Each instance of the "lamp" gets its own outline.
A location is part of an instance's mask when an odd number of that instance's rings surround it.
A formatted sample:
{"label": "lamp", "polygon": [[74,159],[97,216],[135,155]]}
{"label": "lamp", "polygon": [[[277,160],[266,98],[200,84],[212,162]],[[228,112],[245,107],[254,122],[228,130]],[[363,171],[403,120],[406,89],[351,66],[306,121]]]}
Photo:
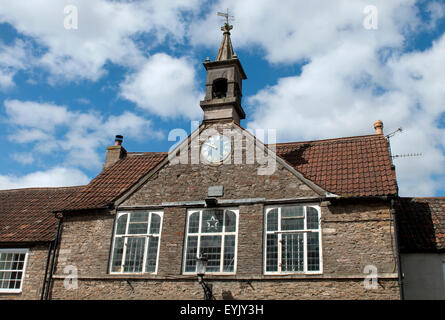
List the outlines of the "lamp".
{"label": "lamp", "polygon": [[206,255],[207,254],[200,254],[202,255],[198,256],[196,266],[198,278],[199,277],[203,278],[206,271],[206,270],[208,259]]}
{"label": "lamp", "polygon": [[206,270],[208,259],[206,254],[201,254],[197,257],[196,262],[196,268],[198,279],[198,283],[202,286],[204,293],[204,300],[213,300],[214,298],[212,292],[212,285],[208,284],[204,281],[204,277]]}

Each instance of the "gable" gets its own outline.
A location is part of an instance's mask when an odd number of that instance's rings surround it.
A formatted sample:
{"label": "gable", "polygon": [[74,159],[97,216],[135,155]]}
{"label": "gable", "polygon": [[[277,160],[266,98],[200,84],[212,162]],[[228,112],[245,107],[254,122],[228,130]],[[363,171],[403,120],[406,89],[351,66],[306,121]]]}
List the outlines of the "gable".
{"label": "gable", "polygon": [[[188,201],[204,200],[208,195],[208,187],[219,185],[224,187],[224,195],[221,199],[237,199],[260,198],[278,199],[304,197],[319,197],[325,194],[321,189],[300,177],[298,172],[283,161],[267,148],[261,149],[264,145],[249,134],[231,123],[219,123],[200,128],[199,132],[192,134],[189,139],[172,151],[169,157],[169,162],[155,173],[150,173],[151,177],[132,194],[126,195],[117,203],[123,206],[134,205],[159,205],[163,202]],[[230,155],[219,164],[208,163],[201,155],[202,147],[208,137],[214,134],[221,134],[228,135],[227,130],[232,130],[232,135],[239,135],[241,143],[233,142]],[[264,158],[260,156],[262,151]]]}

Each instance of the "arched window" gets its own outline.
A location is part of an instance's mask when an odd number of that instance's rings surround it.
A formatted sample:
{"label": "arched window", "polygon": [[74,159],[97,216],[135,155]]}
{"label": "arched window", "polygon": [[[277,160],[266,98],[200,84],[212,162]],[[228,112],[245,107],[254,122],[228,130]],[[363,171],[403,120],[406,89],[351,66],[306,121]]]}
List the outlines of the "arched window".
{"label": "arched window", "polygon": [[221,78],[214,80],[212,87],[212,94],[213,98],[223,98],[227,96],[228,87],[227,83],[227,79]]}
{"label": "arched window", "polygon": [[111,273],[156,273],[159,248],[159,240],[161,231],[162,215],[162,211],[154,212],[139,211],[133,212],[119,213],[116,224],[111,262]]}
{"label": "arched window", "polygon": [[321,272],[320,241],[320,232],[319,211],[318,207],[312,206],[285,206],[266,209],[265,216],[266,224],[265,245],[266,249],[265,256],[265,273],[302,273]]}
{"label": "arched window", "polygon": [[185,260],[184,269],[184,273],[192,273],[196,272],[196,258],[201,254],[207,255],[208,260],[206,268],[206,272],[217,273],[236,273],[236,254],[237,228],[238,210],[218,209],[205,209],[203,210],[197,210],[189,211],[186,239],[186,245],[184,255]]}

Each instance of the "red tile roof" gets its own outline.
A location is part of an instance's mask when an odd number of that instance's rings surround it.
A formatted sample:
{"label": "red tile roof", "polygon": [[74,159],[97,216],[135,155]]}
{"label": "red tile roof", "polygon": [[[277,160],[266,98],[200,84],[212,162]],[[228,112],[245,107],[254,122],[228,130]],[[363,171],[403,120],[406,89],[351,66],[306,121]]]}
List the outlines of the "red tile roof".
{"label": "red tile roof", "polygon": [[163,152],[149,152],[147,153],[127,153],[127,156],[104,170],[89,183],[86,187],[81,190],[65,205],[57,209],[67,211],[88,209],[105,207],[111,204],[148,173],[169,155]]}
{"label": "red tile roof", "polygon": [[62,205],[67,198],[71,197],[83,187],[68,187],[66,188],[38,188],[7,190],[0,190],[0,242],[44,242],[53,240],[55,236],[56,230],[57,220],[54,215],[53,209]]}
{"label": "red tile roof", "polygon": [[[387,139],[381,135],[371,135],[355,137],[304,142],[299,142],[276,144],[276,153],[307,178],[329,192],[344,196],[370,196],[397,195],[397,186],[395,172],[392,168]],[[71,211],[97,208],[109,206],[117,199],[167,157],[167,153],[147,152],[149,153],[128,153],[126,158],[105,169],[60,210]]]}
{"label": "red tile roof", "polygon": [[281,143],[276,145],[276,153],[307,178],[315,183],[325,190],[341,196],[373,196],[396,195],[398,191],[395,173],[392,164],[388,147],[388,140],[382,135],[372,135],[304,142]]}
{"label": "red tile roof", "polygon": [[445,251],[445,197],[440,198],[402,198],[396,205],[397,222],[399,237],[399,244],[401,252],[410,253]]}

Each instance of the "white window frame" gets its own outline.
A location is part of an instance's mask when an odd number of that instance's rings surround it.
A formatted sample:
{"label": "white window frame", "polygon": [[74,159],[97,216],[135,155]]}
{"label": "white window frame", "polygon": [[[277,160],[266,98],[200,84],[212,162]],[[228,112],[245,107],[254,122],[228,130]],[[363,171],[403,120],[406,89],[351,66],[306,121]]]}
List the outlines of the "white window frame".
{"label": "white window frame", "polygon": [[[264,216],[263,257],[263,271],[265,275],[280,275],[303,274],[323,274],[322,234],[321,223],[321,213],[320,206],[312,204],[299,203],[297,204],[292,204],[268,206],[264,206]],[[281,250],[282,244],[281,240],[284,233],[303,233],[303,247],[304,255],[303,253],[304,264],[303,271],[281,271]],[[304,230],[288,231],[281,231],[281,208],[288,207],[292,207],[295,206],[300,206],[304,207]],[[307,271],[307,233],[311,231],[316,230],[319,234],[319,270],[315,271]],[[267,271],[267,234],[278,234],[278,271]],[[316,209],[318,213],[318,229],[311,229],[307,229],[307,208],[310,207]],[[278,231],[267,231],[267,214],[274,209],[278,209]]]}
{"label": "white window frame", "polygon": [[[117,213],[114,226],[114,231],[110,255],[109,274],[129,274],[133,275],[138,274],[157,274],[159,265],[159,258],[161,238],[162,234],[163,220],[163,211],[153,210],[143,210],[143,212],[148,212],[149,214],[147,232],[147,234],[135,234],[129,235],[128,232],[130,217],[131,213],[141,212],[141,210],[131,210],[127,211],[122,211]],[[144,254],[142,272],[129,272],[119,271],[121,272],[112,271],[113,266],[114,250],[116,239],[117,225],[120,217],[128,213],[127,223],[126,224],[125,235],[117,235],[118,237],[122,237],[126,239],[133,237],[145,237]],[[150,237],[150,226],[153,213],[160,215],[161,219],[160,223],[158,239],[158,246],[157,251],[155,272],[145,272],[146,262],[147,260],[148,240]],[[125,246],[126,248],[127,239],[124,242],[124,248],[122,256],[121,265],[123,265],[125,261],[126,253]]]}
{"label": "white window frame", "polygon": [[[183,274],[188,275],[196,275],[198,272],[189,272],[185,271],[186,267],[186,261],[188,238],[189,234],[188,229],[189,231],[190,215],[196,212],[199,212],[199,219],[198,232],[190,234],[198,237],[197,247],[197,251],[199,252],[201,239],[201,236],[221,236],[223,237],[221,245],[221,264],[220,269],[221,271],[224,261],[223,257],[224,249],[224,235],[235,235],[234,266],[233,272],[206,272],[205,275],[232,275],[236,274],[237,270],[238,239],[239,221],[239,208],[230,208],[222,207],[220,208],[212,208],[190,209],[187,210],[187,219],[185,237],[184,241],[183,264]],[[214,209],[234,212],[236,216],[236,224],[234,232],[219,232],[209,233],[201,232],[202,222],[202,212],[206,210],[211,210]]]}
{"label": "white window frame", "polygon": [[[0,293],[21,293],[22,291],[23,285],[25,278],[27,263],[28,263],[29,249],[27,248],[0,248],[0,253],[17,253],[22,254],[20,253],[25,253],[25,257],[22,272],[22,276],[20,284],[20,288],[16,289],[10,289],[0,288]],[[7,272],[12,272],[15,270],[2,270],[4,269],[0,270],[0,271]]]}

